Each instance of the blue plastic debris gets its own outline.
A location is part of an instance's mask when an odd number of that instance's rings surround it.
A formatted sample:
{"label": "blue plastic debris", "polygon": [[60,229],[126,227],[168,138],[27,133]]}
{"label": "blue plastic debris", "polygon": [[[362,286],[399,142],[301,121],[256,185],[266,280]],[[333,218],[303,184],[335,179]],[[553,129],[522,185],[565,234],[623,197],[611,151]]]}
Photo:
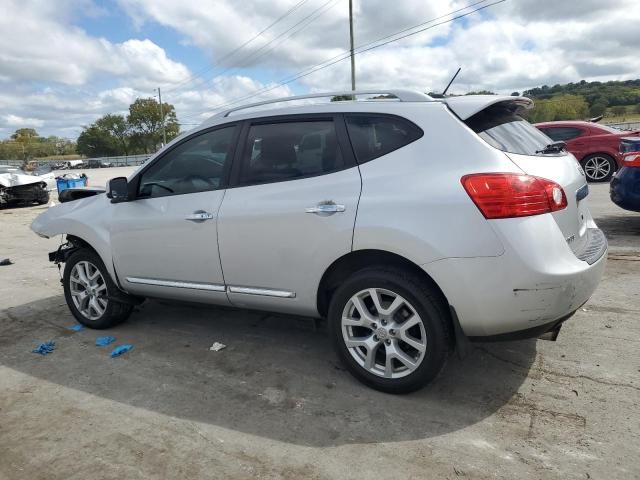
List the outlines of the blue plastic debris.
{"label": "blue plastic debris", "polygon": [[42,355],[46,355],[52,352],[55,348],[55,342],[50,341],[41,344],[36,348],[32,350],[32,353],[37,353]]}
{"label": "blue plastic debris", "polygon": [[123,345],[119,345],[114,348],[110,355],[112,359],[113,358],[117,357],[133,349],[133,345],[129,344],[125,344]]}
{"label": "blue plastic debris", "polygon": [[83,325],[79,324],[77,324],[72,326],[71,325],[70,329],[76,332],[78,332],[82,330],[83,329]]}
{"label": "blue plastic debris", "polygon": [[104,336],[102,337],[98,337],[96,340],[96,346],[106,346],[110,344],[115,341],[115,337],[111,336]]}

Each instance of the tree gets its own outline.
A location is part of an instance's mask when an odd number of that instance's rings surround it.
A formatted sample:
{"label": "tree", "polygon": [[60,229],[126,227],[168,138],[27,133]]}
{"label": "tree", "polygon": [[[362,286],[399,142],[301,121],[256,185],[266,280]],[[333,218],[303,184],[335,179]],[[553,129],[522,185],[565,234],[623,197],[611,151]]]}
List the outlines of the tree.
{"label": "tree", "polygon": [[[153,98],[147,98],[145,99],[137,99],[129,108],[129,114],[127,118],[127,122],[131,130],[132,139],[136,145],[146,153],[153,153],[162,142],[162,120],[160,116],[160,107],[158,102]],[[174,106],[164,102],[162,106],[163,111],[167,141],[169,141],[174,138],[179,134],[179,126],[176,115]]]}
{"label": "tree", "polygon": [[28,143],[34,139],[39,138],[39,136],[35,129],[31,128],[23,128],[16,130],[16,132],[10,137],[19,142],[24,143]]}
{"label": "tree", "polygon": [[516,91],[515,91],[511,93],[511,96],[520,96],[520,92]]}
{"label": "tree", "polygon": [[597,102],[592,105],[590,109],[590,113],[591,117],[597,117],[602,115],[606,112],[607,104],[603,102]]}
{"label": "tree", "polygon": [[82,155],[89,157],[112,156],[120,154],[117,140],[105,130],[94,124],[84,128],[77,140],[77,152]]}
{"label": "tree", "polygon": [[635,107],[635,113],[636,113],[640,114],[640,103],[638,103]]}
{"label": "tree", "polygon": [[472,91],[465,94],[466,95],[496,95],[495,92],[494,92],[487,90],[481,90],[477,91]]}
{"label": "tree", "polygon": [[583,97],[578,95],[563,95],[545,99],[536,100],[534,109],[529,112],[529,119],[532,123],[544,121],[563,120],[584,119],[588,117],[589,113],[588,105]]}
{"label": "tree", "polygon": [[613,106],[611,109],[612,113],[616,116],[624,116],[626,113],[626,107],[624,106],[619,106]]}
{"label": "tree", "polygon": [[120,150],[119,154],[128,155],[129,137],[130,128],[124,116],[122,115],[107,114],[96,121],[94,125],[101,130],[107,133],[112,137],[117,140],[120,148],[117,150]]}

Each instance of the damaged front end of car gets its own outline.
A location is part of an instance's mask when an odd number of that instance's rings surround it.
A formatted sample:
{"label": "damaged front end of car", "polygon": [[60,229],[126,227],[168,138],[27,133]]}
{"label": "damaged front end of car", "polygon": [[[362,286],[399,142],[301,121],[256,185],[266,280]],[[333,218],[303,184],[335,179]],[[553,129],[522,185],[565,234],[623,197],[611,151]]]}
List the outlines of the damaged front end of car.
{"label": "damaged front end of car", "polygon": [[0,184],[0,208],[6,206],[14,204],[32,204],[30,203],[44,204],[49,201],[49,194],[46,182],[36,182],[36,183],[13,185]]}

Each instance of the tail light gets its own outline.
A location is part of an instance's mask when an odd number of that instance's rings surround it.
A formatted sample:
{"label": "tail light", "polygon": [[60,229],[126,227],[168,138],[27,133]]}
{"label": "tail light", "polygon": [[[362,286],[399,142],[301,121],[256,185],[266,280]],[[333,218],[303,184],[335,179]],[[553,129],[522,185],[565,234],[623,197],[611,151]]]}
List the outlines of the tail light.
{"label": "tail light", "polygon": [[623,155],[623,166],[636,167],[640,167],[640,152],[629,152]]}
{"label": "tail light", "polygon": [[561,186],[550,180],[529,175],[510,173],[484,173],[463,176],[461,180],[463,187],[484,216],[488,219],[509,218],[537,215],[561,210],[567,207],[567,199],[564,191]]}

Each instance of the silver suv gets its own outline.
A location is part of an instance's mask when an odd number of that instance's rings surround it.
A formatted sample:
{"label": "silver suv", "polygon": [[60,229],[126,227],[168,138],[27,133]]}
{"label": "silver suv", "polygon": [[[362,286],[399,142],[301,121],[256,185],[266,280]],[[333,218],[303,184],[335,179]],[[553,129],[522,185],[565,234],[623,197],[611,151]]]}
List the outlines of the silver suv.
{"label": "silver suv", "polygon": [[327,318],[337,352],[353,375],[373,388],[396,393],[419,389],[439,373],[451,351],[470,339],[511,339],[553,334],[593,294],[605,267],[606,239],[594,222],[587,207],[588,189],[584,174],[574,157],[522,118],[531,101],[523,97],[475,96],[434,99],[419,92],[392,90],[381,92],[358,92],[352,100],[310,104],[312,98],[344,96],[345,92],[302,97],[303,104],[265,102],[223,112],[174,140],[129,177],[110,180],[106,193],[71,201],[49,209],[35,220],[31,228],[40,236],[66,235],[67,244],[49,256],[51,261],[66,262],[63,283],[67,304],[80,323],[93,328],[108,328],[128,318],[135,303],[151,296]]}

